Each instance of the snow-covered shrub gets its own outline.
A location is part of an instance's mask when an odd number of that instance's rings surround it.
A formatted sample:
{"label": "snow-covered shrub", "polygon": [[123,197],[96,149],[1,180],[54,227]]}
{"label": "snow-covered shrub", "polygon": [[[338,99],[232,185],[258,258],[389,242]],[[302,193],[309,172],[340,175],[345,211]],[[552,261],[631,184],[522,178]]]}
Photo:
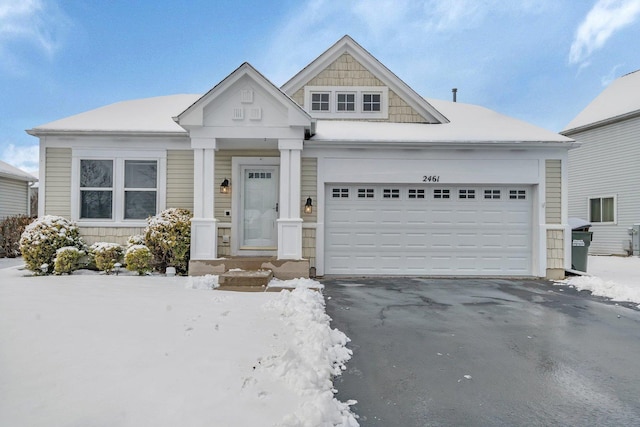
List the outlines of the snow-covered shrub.
{"label": "snow-covered shrub", "polygon": [[127,243],[127,248],[136,245],[145,245],[145,240],[144,235],[133,235],[128,238]]}
{"label": "snow-covered shrub", "polygon": [[153,259],[153,255],[147,246],[139,244],[129,246],[126,250],[124,258],[127,270],[132,271],[136,271],[139,275],[143,275],[151,270],[151,263]]}
{"label": "snow-covered shrub", "polygon": [[54,260],[54,274],[69,274],[78,269],[81,258],[85,255],[84,251],[78,249],[77,247],[68,246],[58,249],[56,252],[56,256]]}
{"label": "snow-covered shrub", "polygon": [[[80,235],[78,227],[70,221],[62,217],[49,215],[37,219],[26,227],[20,239],[20,250],[22,254],[27,268],[37,274],[48,274],[52,272],[54,267],[54,259],[58,249],[69,246],[75,247],[84,251],[85,245]],[[41,267],[46,264],[48,267],[42,272]]]}
{"label": "snow-covered shrub", "polygon": [[31,223],[35,218],[24,215],[16,215],[7,217],[0,222],[0,252],[4,252],[4,256],[11,258],[19,256],[20,252],[19,243],[21,235],[24,231],[27,225]]}
{"label": "snow-covered shrub", "polygon": [[101,271],[105,271],[108,275],[114,268],[116,263],[121,261],[123,253],[123,248],[119,245],[115,243],[101,242],[96,242],[90,246],[90,255],[94,262],[97,269]]}
{"label": "snow-covered shrub", "polygon": [[191,212],[186,209],[171,208],[163,211],[157,215],[148,219],[148,225],[145,230],[145,243],[152,253],[154,257],[155,266],[159,271],[164,272],[167,266],[174,266],[178,274],[186,274],[188,270],[188,264],[190,256],[190,235],[191,227],[190,220],[192,216]]}

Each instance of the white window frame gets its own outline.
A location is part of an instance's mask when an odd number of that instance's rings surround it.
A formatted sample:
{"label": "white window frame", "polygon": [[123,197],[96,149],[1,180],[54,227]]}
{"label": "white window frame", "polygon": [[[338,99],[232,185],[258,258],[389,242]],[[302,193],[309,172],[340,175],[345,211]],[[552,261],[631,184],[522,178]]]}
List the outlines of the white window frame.
{"label": "white window frame", "polygon": [[[71,188],[71,217],[79,226],[94,227],[142,227],[147,225],[146,219],[124,219],[125,191],[125,160],[152,160],[157,162],[156,214],[160,212],[166,208],[166,150],[106,150],[74,149],[72,153]],[[85,218],[80,218],[80,164],[80,160],[112,160],[114,169],[113,174],[112,193],[112,218],[107,219]]]}
{"label": "white window frame", "polygon": [[[316,90],[318,91],[313,91],[308,94],[309,95],[305,94],[306,99],[308,99],[308,106],[307,111],[315,113],[327,113],[331,111],[332,99],[331,92],[320,90]],[[328,110],[324,110],[320,109],[317,110],[312,108],[314,102],[312,99],[314,95],[327,95],[328,98],[327,103]],[[317,102],[321,107],[325,103],[322,99]]]}
{"label": "white window frame", "polygon": [[[605,195],[601,196],[587,196],[587,220],[593,225],[613,225],[617,224],[617,195]],[[600,215],[602,219],[602,199],[613,199],[613,221],[605,221],[595,222],[591,220],[591,200],[596,199],[601,199],[600,210]]]}
{"label": "white window frame", "polygon": [[[365,119],[388,119],[389,89],[385,86],[306,86],[304,90],[304,109],[314,118]],[[355,111],[337,111],[337,94],[349,94],[351,93],[355,94]],[[381,99],[380,102],[381,106],[380,111],[363,111],[363,94],[379,94]],[[312,110],[312,94],[329,93],[329,111]]]}

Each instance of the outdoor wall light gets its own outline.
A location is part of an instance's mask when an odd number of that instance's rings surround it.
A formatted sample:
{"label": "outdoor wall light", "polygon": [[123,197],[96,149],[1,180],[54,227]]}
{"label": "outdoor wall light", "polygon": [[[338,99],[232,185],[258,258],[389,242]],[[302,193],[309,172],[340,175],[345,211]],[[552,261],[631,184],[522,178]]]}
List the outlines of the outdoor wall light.
{"label": "outdoor wall light", "polygon": [[221,184],[220,187],[220,193],[225,194],[226,194],[230,193],[230,186],[229,182],[227,178],[225,178]]}
{"label": "outdoor wall light", "polygon": [[308,197],[304,206],[304,213],[306,214],[310,214],[313,212],[313,208],[312,201],[311,197]]}

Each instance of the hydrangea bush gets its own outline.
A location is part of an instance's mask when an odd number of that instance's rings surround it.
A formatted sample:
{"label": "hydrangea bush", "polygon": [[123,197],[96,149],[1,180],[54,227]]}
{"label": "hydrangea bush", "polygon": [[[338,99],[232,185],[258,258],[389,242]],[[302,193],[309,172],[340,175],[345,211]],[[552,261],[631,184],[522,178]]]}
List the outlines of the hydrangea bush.
{"label": "hydrangea bush", "polygon": [[105,271],[108,275],[114,268],[116,263],[118,263],[122,260],[123,252],[123,248],[119,245],[115,243],[101,242],[96,242],[90,246],[90,254],[97,269],[101,271]]}
{"label": "hydrangea bush", "polygon": [[[49,215],[37,219],[26,227],[20,239],[20,250],[22,254],[27,268],[37,274],[50,274],[53,270],[55,265],[54,260],[57,250],[64,247],[74,247],[80,250],[85,250],[85,245],[80,235],[78,227],[70,221],[62,217]],[[46,268],[42,267],[46,264]]]}
{"label": "hydrangea bush", "polygon": [[62,274],[69,274],[76,270],[80,267],[80,261],[85,254],[86,253],[76,247],[68,246],[58,249],[56,252],[56,256],[54,260],[54,273],[59,275]]}
{"label": "hydrangea bush", "polygon": [[129,246],[125,252],[124,260],[128,271],[136,271],[139,275],[143,275],[151,271],[151,263],[153,259],[152,253],[146,245],[136,244]]}
{"label": "hydrangea bush", "polygon": [[157,215],[148,219],[148,225],[145,230],[145,243],[153,255],[155,267],[163,273],[168,265],[175,267],[178,274],[186,274],[188,270],[188,266],[190,255],[190,238],[191,226],[190,222],[192,215],[190,211],[186,209],[171,208],[161,212]]}

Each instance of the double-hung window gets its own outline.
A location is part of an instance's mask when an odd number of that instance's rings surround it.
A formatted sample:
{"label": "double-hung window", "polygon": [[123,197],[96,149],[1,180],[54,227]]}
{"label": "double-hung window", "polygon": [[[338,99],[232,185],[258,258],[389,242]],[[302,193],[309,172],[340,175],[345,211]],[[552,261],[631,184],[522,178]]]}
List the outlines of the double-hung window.
{"label": "double-hung window", "polygon": [[111,219],[113,214],[113,194],[114,190],[113,179],[113,160],[104,160],[84,159],[80,161],[80,219]]}
{"label": "double-hung window", "polygon": [[124,160],[124,219],[145,219],[156,214],[157,198],[157,161],[153,160]]}
{"label": "double-hung window", "polygon": [[611,196],[609,197],[601,197],[589,198],[589,218],[591,223],[616,223],[615,207],[616,203],[615,197]]}
{"label": "double-hung window", "polygon": [[74,189],[72,193],[72,218],[83,224],[94,226],[104,226],[143,225],[146,218],[157,214],[165,206],[165,197],[160,191],[165,185],[166,152],[156,150],[148,151],[131,151],[123,150],[115,155],[111,152],[96,150],[74,150],[73,156],[72,179]]}

